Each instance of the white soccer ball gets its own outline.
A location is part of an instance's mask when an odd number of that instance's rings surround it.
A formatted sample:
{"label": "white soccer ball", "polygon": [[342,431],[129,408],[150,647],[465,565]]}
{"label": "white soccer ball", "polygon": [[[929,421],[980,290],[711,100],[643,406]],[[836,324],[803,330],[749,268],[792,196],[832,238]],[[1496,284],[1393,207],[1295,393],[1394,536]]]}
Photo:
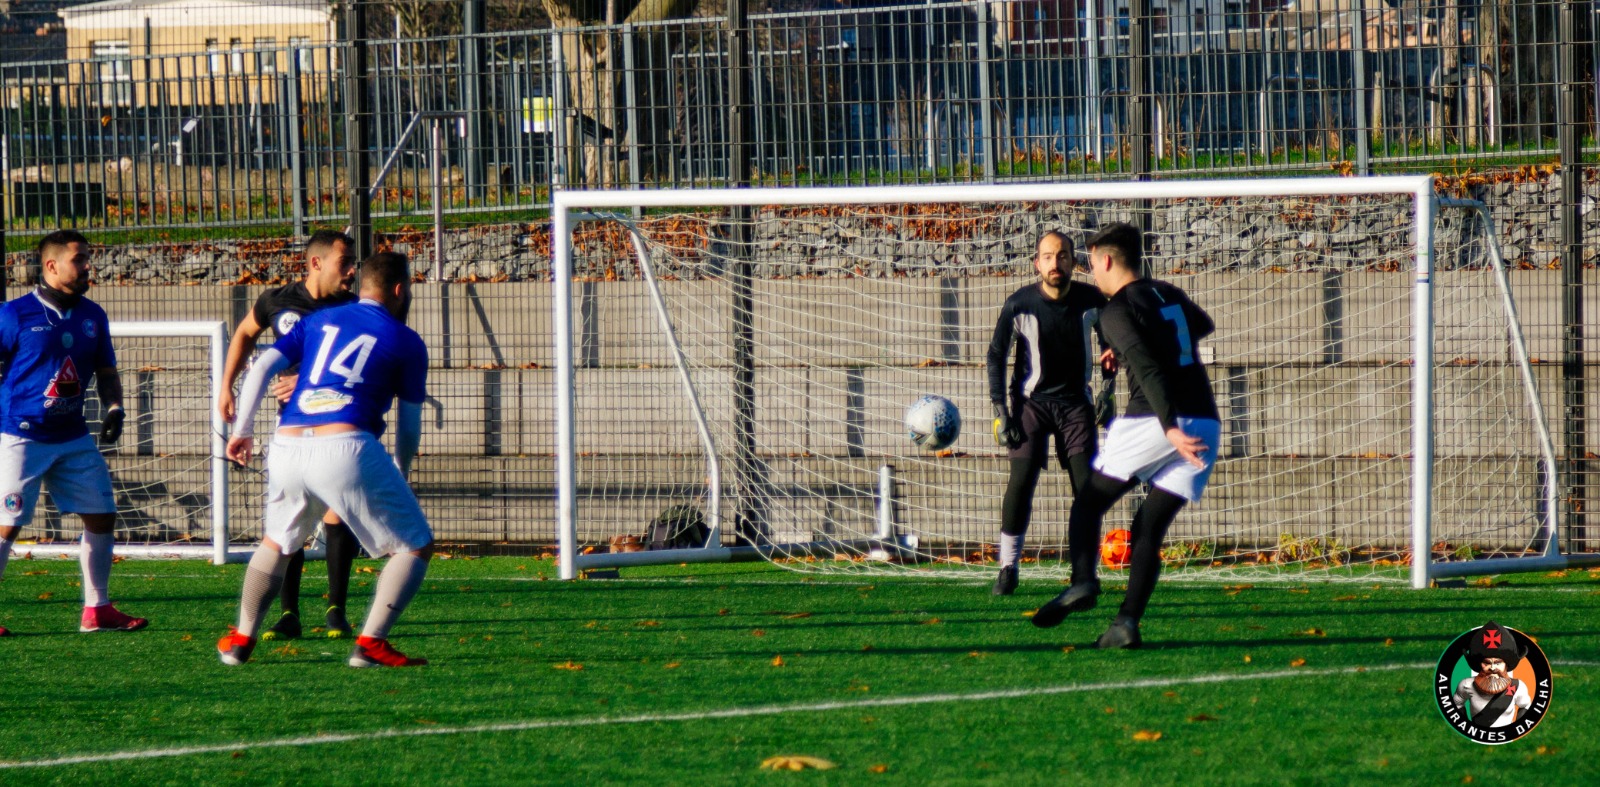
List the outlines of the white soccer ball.
{"label": "white soccer ball", "polygon": [[949,399],[937,395],[923,395],[908,408],[904,418],[908,434],[913,443],[927,450],[940,450],[952,444],[959,437],[961,422],[959,410]]}

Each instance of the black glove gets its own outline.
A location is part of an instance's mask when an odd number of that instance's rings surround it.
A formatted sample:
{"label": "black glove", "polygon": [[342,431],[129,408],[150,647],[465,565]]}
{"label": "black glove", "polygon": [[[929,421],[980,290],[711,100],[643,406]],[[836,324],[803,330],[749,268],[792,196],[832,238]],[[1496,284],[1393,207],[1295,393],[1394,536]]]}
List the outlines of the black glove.
{"label": "black glove", "polygon": [[994,406],[995,418],[993,426],[993,432],[997,444],[1013,449],[1018,447],[1024,442],[1024,436],[1020,421],[1009,414],[1004,404],[996,403]]}
{"label": "black glove", "polygon": [[1102,385],[1094,404],[1096,423],[1101,427],[1107,427],[1116,415],[1116,378],[1114,373],[1104,373]]}
{"label": "black glove", "polygon": [[102,420],[102,428],[99,435],[100,443],[106,445],[114,444],[121,438],[125,417],[125,410],[120,406],[114,405],[104,413]]}

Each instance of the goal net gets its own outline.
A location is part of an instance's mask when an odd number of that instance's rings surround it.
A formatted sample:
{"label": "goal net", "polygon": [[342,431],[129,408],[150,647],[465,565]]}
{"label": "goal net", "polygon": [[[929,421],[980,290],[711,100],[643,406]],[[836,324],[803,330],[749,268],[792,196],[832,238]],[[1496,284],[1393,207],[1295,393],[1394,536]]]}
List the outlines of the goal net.
{"label": "goal net", "polygon": [[[219,322],[155,322],[111,322],[127,416],[119,443],[100,448],[110,466],[117,503],[117,555],[129,557],[206,557],[219,564],[228,560],[229,477],[223,453],[225,430],[214,409],[226,345],[225,326]],[[82,531],[78,517],[61,515],[47,494],[42,494],[33,522],[24,531],[13,552],[40,558],[76,555]],[[103,412],[97,395],[86,395],[85,410],[92,433],[97,433]]]}
{"label": "goal net", "polygon": [[[1166,538],[1167,569],[1178,576],[1389,579],[1421,585],[1441,576],[1565,565],[1554,532],[1554,456],[1506,271],[1481,205],[1435,197],[1430,177],[1362,179],[665,192],[567,192],[558,196],[552,227],[556,280],[558,479],[562,572],[655,563],[760,558],[803,570],[844,572],[991,572],[1008,461],[993,439],[985,357],[1000,305],[1010,293],[1037,280],[1031,260],[1040,233],[1058,229],[1078,244],[1111,221],[1146,225],[1150,274],[1182,286],[1218,323],[1201,348],[1224,423],[1218,462],[1204,500],[1182,512]],[[1070,485],[1053,461],[1040,480],[1024,555],[1023,574],[1064,574]],[[902,414],[923,393],[952,399],[964,416],[963,433],[950,449],[930,454],[908,440]],[[1127,527],[1138,494],[1109,514],[1103,532]],[[1530,271],[1516,287],[1555,286]]]}

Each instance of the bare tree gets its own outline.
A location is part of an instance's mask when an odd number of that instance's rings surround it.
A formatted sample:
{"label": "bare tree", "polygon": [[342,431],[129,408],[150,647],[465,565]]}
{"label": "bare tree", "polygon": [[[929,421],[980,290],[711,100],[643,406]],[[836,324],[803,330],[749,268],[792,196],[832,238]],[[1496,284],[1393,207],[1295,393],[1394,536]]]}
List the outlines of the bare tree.
{"label": "bare tree", "polygon": [[[621,52],[623,31],[580,31],[576,28],[604,25],[641,24],[689,17],[693,11],[696,0],[540,0],[545,12],[558,32],[566,80],[567,107],[577,111],[578,119],[567,135],[570,144],[581,143],[583,182],[608,187],[620,183],[618,149],[632,149],[648,155],[671,120],[663,115],[658,102],[635,108],[638,128],[627,127]],[[666,63],[653,64],[650,60],[665,60],[672,45],[656,27],[634,28],[630,34],[633,38],[636,75],[660,75]],[[655,93],[649,85],[640,90]]]}

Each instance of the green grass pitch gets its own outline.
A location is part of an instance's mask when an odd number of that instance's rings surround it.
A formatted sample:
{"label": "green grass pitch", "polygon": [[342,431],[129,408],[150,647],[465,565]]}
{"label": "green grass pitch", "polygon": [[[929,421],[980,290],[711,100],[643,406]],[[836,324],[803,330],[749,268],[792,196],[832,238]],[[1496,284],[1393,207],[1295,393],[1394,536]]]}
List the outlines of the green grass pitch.
{"label": "green grass pitch", "polygon": [[[343,665],[350,644],[312,637],[283,645],[266,642],[244,668],[220,666],[213,645],[234,616],[243,568],[192,562],[122,562],[114,570],[112,593],[124,609],[154,620],[144,633],[78,634],[78,564],[65,560],[13,560],[0,590],[0,623],[17,633],[0,641],[0,784],[331,783],[427,784],[634,783],[1164,783],[1209,784],[1490,783],[1595,784],[1600,776],[1600,573],[1496,577],[1492,587],[1415,591],[1392,585],[1163,583],[1144,623],[1147,650],[1103,653],[1090,648],[1122,595],[1114,580],[1100,607],[1047,632],[1030,626],[1025,615],[1061,588],[1056,581],[1026,580],[1013,598],[992,598],[986,584],[908,578],[807,576],[760,564],[623,571],[623,579],[559,583],[548,560],[436,560],[424,590],[393,634],[397,646],[434,663],[409,670],[353,670]],[[1432,702],[1431,667],[1454,636],[1491,619],[1534,635],[1555,665],[1554,698],[1544,723],[1520,740],[1497,748],[1471,743],[1447,727]],[[761,763],[778,755],[811,755],[837,764],[827,771],[772,772]],[[359,561],[352,618],[363,613],[379,563]],[[304,581],[308,613],[325,587],[321,564],[310,564]]]}

